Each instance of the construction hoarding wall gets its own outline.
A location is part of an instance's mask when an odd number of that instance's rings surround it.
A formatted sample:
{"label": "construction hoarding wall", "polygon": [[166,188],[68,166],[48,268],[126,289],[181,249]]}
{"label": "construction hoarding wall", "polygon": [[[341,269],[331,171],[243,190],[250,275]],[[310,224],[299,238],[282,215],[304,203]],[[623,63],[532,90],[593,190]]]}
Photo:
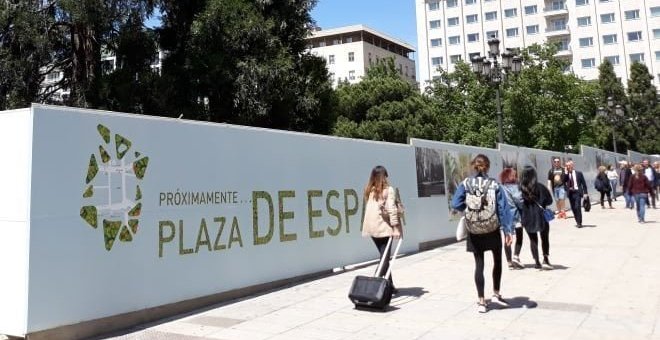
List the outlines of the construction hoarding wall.
{"label": "construction hoarding wall", "polygon": [[[470,174],[469,161],[480,152],[491,158],[491,175],[496,177],[504,166],[535,165],[542,175],[548,171],[552,152],[503,145],[497,150],[414,139],[407,145],[367,141],[182,120],[37,105],[30,109],[0,112],[0,149],[11,165],[2,168],[0,201],[0,270],[13,278],[4,282],[0,297],[0,334],[23,335],[105,318],[327,270],[377,258],[377,251],[370,240],[361,236],[364,186],[374,165],[384,165],[406,207],[404,252],[418,251],[421,244],[454,237],[456,218],[450,214],[449,202],[462,178]],[[597,154],[560,156],[576,158],[578,169]]]}

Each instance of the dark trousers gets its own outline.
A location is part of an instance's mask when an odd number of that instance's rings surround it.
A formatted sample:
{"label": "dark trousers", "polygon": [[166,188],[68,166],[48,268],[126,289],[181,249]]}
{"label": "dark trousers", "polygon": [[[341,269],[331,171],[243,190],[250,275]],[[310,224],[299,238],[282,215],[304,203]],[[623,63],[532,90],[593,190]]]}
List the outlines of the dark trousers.
{"label": "dark trousers", "polygon": [[[540,232],[541,238],[541,245],[544,259],[549,256],[549,224],[546,224],[544,230]],[[538,251],[538,233],[528,233],[530,240],[530,246],[531,252],[536,264],[540,263]]]}
{"label": "dark trousers", "polygon": [[610,207],[612,207],[612,202],[611,193],[608,191],[600,191],[600,201],[601,207],[604,207],[604,199],[606,195]]}
{"label": "dark trousers", "polygon": [[[386,273],[389,268],[390,258],[390,253],[391,247],[387,250],[387,244],[390,237],[384,237],[380,238],[372,237],[372,239],[376,246],[378,250],[380,255],[380,259],[382,259],[385,252],[387,252],[381,271],[376,276],[383,277]],[[389,280],[394,288],[392,277],[390,274]]]}
{"label": "dark trousers", "polygon": [[[479,298],[483,298],[484,296],[485,283],[484,272],[485,261],[484,256],[484,252],[479,252],[475,250],[473,253],[475,261],[475,267],[474,278]],[[499,251],[493,251],[493,259],[494,265],[492,274],[493,282],[493,290],[499,293],[502,274],[502,252],[500,248]]]}
{"label": "dark trousers", "polygon": [[650,195],[650,199],[646,201],[646,203],[647,207],[651,207],[656,208],[656,188],[652,188],[649,197]]}
{"label": "dark trousers", "polygon": [[582,219],[581,206],[582,196],[578,190],[569,190],[568,195],[568,197],[572,212],[574,216],[575,220],[578,225],[582,225]]}

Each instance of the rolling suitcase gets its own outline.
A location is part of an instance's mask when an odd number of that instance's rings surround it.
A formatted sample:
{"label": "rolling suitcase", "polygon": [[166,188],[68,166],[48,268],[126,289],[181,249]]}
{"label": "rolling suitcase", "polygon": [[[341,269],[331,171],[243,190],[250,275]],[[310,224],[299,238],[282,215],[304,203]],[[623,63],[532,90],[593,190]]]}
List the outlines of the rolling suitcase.
{"label": "rolling suitcase", "polygon": [[[355,277],[352,284],[348,295],[349,299],[353,302],[356,308],[360,308],[385,309],[390,303],[393,291],[393,288],[389,280],[391,273],[391,267],[397,255],[403,238],[400,238],[392,258],[390,262],[390,266],[386,274],[382,277],[377,276],[381,269],[385,260],[385,255],[381,258],[379,264],[376,269],[374,276],[364,276],[360,275]],[[388,254],[392,244],[392,237],[389,238],[384,254]]]}

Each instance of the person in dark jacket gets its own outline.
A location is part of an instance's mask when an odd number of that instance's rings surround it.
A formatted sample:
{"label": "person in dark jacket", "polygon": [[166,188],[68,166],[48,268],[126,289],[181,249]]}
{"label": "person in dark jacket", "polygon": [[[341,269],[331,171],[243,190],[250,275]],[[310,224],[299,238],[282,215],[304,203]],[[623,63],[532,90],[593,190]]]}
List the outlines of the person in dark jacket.
{"label": "person in dark jacket", "polygon": [[571,160],[566,163],[566,171],[567,183],[568,197],[570,204],[576,223],[576,228],[582,228],[582,200],[588,198],[588,191],[585,179],[583,173],[574,169],[574,161]]}
{"label": "person in dark jacket", "polygon": [[[525,166],[521,174],[521,187],[523,202],[521,218],[521,222],[530,239],[530,247],[535,263],[535,268],[549,270],[554,269],[549,260],[549,224],[545,219],[543,215],[543,210],[553,202],[552,195],[548,189],[542,184],[538,183],[536,170],[531,166]],[[540,262],[538,251],[538,236],[539,232],[541,236],[541,243],[543,254],[543,263]]]}
{"label": "person in dark jacket", "polygon": [[639,164],[634,165],[635,173],[631,178],[628,185],[628,190],[630,194],[634,197],[636,203],[638,222],[641,223],[645,223],[645,213],[646,203],[648,199],[648,195],[652,193],[652,188],[650,183],[648,179],[643,172],[643,167]]}
{"label": "person in dark jacket", "polygon": [[604,200],[605,196],[607,196],[608,203],[610,209],[613,209],[612,203],[612,199],[611,194],[612,188],[606,173],[607,168],[604,166],[600,166],[598,169],[599,173],[596,177],[594,184],[595,189],[600,193],[600,203],[602,208],[605,209]]}
{"label": "person in dark jacket", "polygon": [[626,208],[633,209],[634,205],[634,201],[628,190],[630,180],[632,173],[630,166],[627,161],[620,161],[621,169],[619,176],[619,180],[623,191],[624,199],[626,204]]}

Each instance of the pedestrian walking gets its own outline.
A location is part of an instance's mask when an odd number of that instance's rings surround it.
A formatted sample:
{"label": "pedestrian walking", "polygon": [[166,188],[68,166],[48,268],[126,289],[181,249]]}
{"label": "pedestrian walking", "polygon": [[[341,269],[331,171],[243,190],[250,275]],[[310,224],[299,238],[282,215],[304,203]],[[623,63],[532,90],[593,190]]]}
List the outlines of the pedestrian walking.
{"label": "pedestrian walking", "polygon": [[552,160],[552,167],[548,173],[548,179],[547,186],[549,191],[553,193],[556,204],[558,218],[566,218],[565,209],[565,199],[567,198],[566,185],[566,174],[565,170],[561,165],[561,159],[555,156]]}
{"label": "pedestrian walking", "polygon": [[[388,180],[388,173],[385,167],[379,165],[373,168],[364,191],[364,195],[366,203],[362,235],[366,237],[371,237],[381,257],[386,256],[380,271],[376,276],[383,277],[387,272],[389,267],[390,257],[390,250],[387,246],[388,240],[392,237],[398,240],[402,235],[402,227],[399,219],[399,215],[396,202],[396,193],[394,189],[390,184]],[[392,285],[393,291],[396,295],[397,291],[393,283],[391,274],[389,280]],[[385,256],[385,250],[388,252]]]}
{"label": "pedestrian walking", "polygon": [[619,177],[617,172],[612,165],[608,165],[607,168],[606,174],[610,184],[612,196],[613,201],[617,201],[617,193],[618,177]]}
{"label": "pedestrian walking", "polygon": [[650,182],[644,173],[642,165],[638,164],[634,165],[635,174],[631,178],[628,186],[628,190],[635,200],[638,222],[641,223],[645,223],[645,212],[646,204],[648,199],[648,195],[651,194],[652,190]]}
{"label": "pedestrian walking", "polygon": [[623,192],[624,200],[625,200],[626,208],[630,209],[634,209],[634,200],[632,196],[628,190],[630,180],[633,174],[631,169],[631,165],[626,161],[619,161],[620,167],[621,167],[619,177],[619,182],[622,188]]}
{"label": "pedestrian walking", "polygon": [[648,158],[642,161],[642,170],[643,174],[647,177],[651,186],[651,192],[649,193],[650,199],[646,203],[648,207],[653,207],[653,209],[656,209],[656,195],[655,191],[656,175],[655,169],[650,166]]}
{"label": "pedestrian walking", "polygon": [[471,166],[475,174],[465,179],[458,187],[452,199],[451,205],[454,210],[465,212],[465,224],[468,232],[467,241],[467,251],[473,253],[475,264],[474,279],[478,295],[477,312],[484,313],[488,311],[484,291],[485,282],[484,277],[484,254],[487,250],[493,253],[493,295],[490,302],[506,307],[510,304],[501,296],[500,291],[502,271],[502,235],[500,228],[504,232],[505,244],[511,245],[513,232],[514,233],[510,212],[504,191],[496,181],[487,175],[490,168],[490,162],[487,156],[480,154],[471,161]]}
{"label": "pedestrian walking", "polygon": [[588,198],[588,191],[585,179],[584,178],[583,173],[574,169],[574,161],[571,160],[566,162],[566,166],[568,197],[570,204],[576,223],[576,228],[582,228],[582,216],[581,207],[583,198]]}
{"label": "pedestrian walking", "polygon": [[[549,260],[549,235],[550,227],[548,222],[544,217],[544,209],[552,203],[552,195],[545,186],[538,182],[536,170],[531,166],[525,166],[521,175],[521,187],[523,202],[521,222],[530,239],[530,247],[532,255],[535,261],[535,268],[538,269],[552,270],[553,268]],[[543,262],[540,261],[538,250],[538,236],[540,233],[541,245],[543,253]]]}
{"label": "pedestrian walking", "polygon": [[607,168],[604,166],[600,166],[598,169],[598,173],[594,181],[594,186],[596,190],[600,193],[600,200],[601,208],[605,210],[604,199],[606,195],[610,209],[613,209],[612,202],[611,193],[612,189],[611,184],[606,173]]}
{"label": "pedestrian walking", "polygon": [[506,196],[508,205],[512,218],[512,223],[515,228],[515,248],[512,255],[512,246],[505,244],[504,249],[505,254],[508,264],[509,269],[524,269],[519,257],[523,242],[523,229],[521,223],[522,195],[518,181],[517,171],[512,168],[506,168],[498,175]]}

